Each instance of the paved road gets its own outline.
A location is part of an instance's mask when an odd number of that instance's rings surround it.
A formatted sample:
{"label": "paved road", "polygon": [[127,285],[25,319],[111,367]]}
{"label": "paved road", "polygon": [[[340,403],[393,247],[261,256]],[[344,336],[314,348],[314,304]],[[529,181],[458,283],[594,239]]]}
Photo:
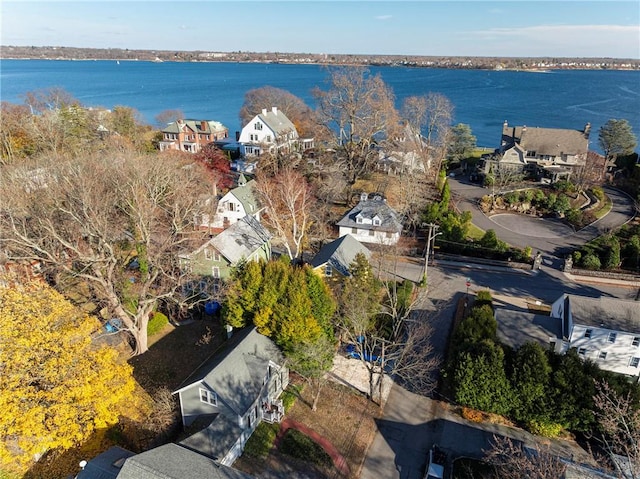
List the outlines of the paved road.
{"label": "paved road", "polygon": [[464,179],[456,179],[450,178],[449,182],[451,189],[452,197],[461,211],[470,211],[475,225],[484,230],[493,229],[499,238],[514,246],[522,248],[530,246],[536,251],[540,251],[554,258],[563,258],[568,252],[585,243],[601,235],[630,221],[635,215],[633,199],[621,191],[608,187],[604,188],[606,193],[612,201],[613,205],[612,210],[605,216],[591,225],[577,232],[570,229],[560,221],[527,217],[518,215],[502,214],[490,217],[486,216],[478,207],[479,201],[482,196],[489,194],[490,190],[469,182]]}
{"label": "paved road", "polygon": [[[520,430],[505,430],[491,425],[487,431],[444,412],[437,402],[414,394],[395,384],[391,390],[382,419],[378,423],[379,431],[371,446],[364,464],[361,479],[421,479],[426,462],[427,452],[433,443],[457,454],[478,457],[481,450],[486,449],[494,433],[506,434],[526,442],[532,442],[531,436]],[[433,344],[437,353],[443,356],[451,326],[456,300],[466,293],[466,279],[471,279],[470,294],[480,289],[490,289],[497,305],[510,302],[509,307],[514,308],[513,298],[535,300],[550,303],[559,297],[563,292],[594,297],[605,296],[634,300],[639,288],[622,287],[612,284],[584,284],[571,281],[562,273],[548,266],[544,266],[537,272],[455,263],[441,264],[429,267],[428,292],[420,297],[417,304],[418,316],[430,322],[434,328]],[[401,277],[417,280],[422,276],[423,261],[416,259],[397,263],[395,272]],[[570,444],[559,443],[554,445],[564,457],[578,457],[582,453]]]}

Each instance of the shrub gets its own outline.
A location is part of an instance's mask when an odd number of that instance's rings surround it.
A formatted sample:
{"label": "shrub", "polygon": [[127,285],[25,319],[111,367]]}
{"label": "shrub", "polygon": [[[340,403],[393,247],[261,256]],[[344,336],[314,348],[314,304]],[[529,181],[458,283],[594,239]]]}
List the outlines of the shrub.
{"label": "shrub", "polygon": [[316,443],[310,438],[299,431],[290,428],[286,433],[280,447],[281,452],[295,458],[323,466],[324,465],[328,466],[332,464],[332,459],[324,450],[321,446]]}
{"label": "shrub", "polygon": [[152,318],[148,321],[147,331],[148,337],[158,333],[160,331],[168,324],[168,320],[167,316],[160,312],[154,312]]}
{"label": "shrub", "polygon": [[294,405],[297,399],[300,395],[302,391],[303,387],[294,385],[290,383],[282,394],[281,398],[283,402],[283,406],[286,412]]}
{"label": "shrub", "polygon": [[558,437],[561,432],[563,428],[560,424],[551,422],[543,421],[532,420],[527,423],[527,429],[534,434],[550,438]]}
{"label": "shrub", "polygon": [[522,195],[522,198],[523,202],[530,203],[531,203],[533,199],[535,194],[535,190],[528,189],[530,190],[525,190]]}
{"label": "shrub", "polygon": [[492,298],[491,294],[489,290],[481,290],[476,293],[476,298],[474,303],[474,307],[478,306],[487,305],[492,306]]}
{"label": "shrub", "polygon": [[581,266],[586,269],[593,270],[599,270],[601,267],[601,262],[598,256],[594,254],[588,254],[583,257]]}
{"label": "shrub", "polygon": [[582,254],[581,251],[577,250],[572,253],[572,255],[573,263],[577,265],[578,264],[579,264],[582,258]]}
{"label": "shrub", "polygon": [[604,201],[605,197],[605,194],[602,188],[598,187],[593,187],[591,191],[592,191],[593,195],[600,201]]}
{"label": "shrub", "polygon": [[245,453],[252,457],[261,458],[266,458],[272,448],[279,429],[279,424],[270,424],[262,421],[256,428],[248,440],[245,446]]}
{"label": "shrub", "polygon": [[511,205],[517,204],[520,200],[520,196],[518,192],[509,192],[504,195],[504,198],[505,202]]}
{"label": "shrub", "polygon": [[479,423],[485,421],[487,417],[485,413],[471,408],[463,407],[462,410],[462,417],[473,422]]}

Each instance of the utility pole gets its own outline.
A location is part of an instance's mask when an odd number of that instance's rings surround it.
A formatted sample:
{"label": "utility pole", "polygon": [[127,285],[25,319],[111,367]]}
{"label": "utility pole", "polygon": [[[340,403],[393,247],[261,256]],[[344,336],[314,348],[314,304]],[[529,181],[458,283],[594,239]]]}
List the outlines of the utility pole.
{"label": "utility pole", "polygon": [[424,280],[427,281],[428,266],[430,253],[431,255],[432,242],[434,243],[433,246],[435,246],[435,237],[443,233],[437,233],[438,225],[432,224],[428,224],[429,231],[428,229],[426,248],[425,253]]}

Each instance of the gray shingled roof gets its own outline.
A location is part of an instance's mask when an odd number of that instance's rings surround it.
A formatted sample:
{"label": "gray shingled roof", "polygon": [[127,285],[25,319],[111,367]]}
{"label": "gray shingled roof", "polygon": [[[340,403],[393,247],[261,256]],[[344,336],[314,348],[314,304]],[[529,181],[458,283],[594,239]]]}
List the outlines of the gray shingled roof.
{"label": "gray shingled roof", "polygon": [[210,457],[219,461],[228,453],[241,435],[242,430],[237,421],[233,421],[224,415],[218,413],[210,415],[201,416],[193,423],[190,425],[189,430],[194,431],[198,431],[178,443],[191,449],[202,453]]}
{"label": "gray shingled roof", "polygon": [[283,112],[278,109],[276,114],[272,110],[268,110],[257,115],[265,124],[279,136],[293,131],[297,131],[294,125]]}
{"label": "gray shingled roof", "polygon": [[561,332],[561,319],[543,315],[538,315],[522,311],[517,311],[498,308],[496,311],[495,316],[497,323],[497,336],[500,342],[513,348],[516,349],[528,342],[535,342],[539,343],[545,347],[549,345],[550,338],[562,339]]}
{"label": "gray shingled roof", "polygon": [[255,194],[256,182],[252,179],[245,184],[241,186],[235,188],[230,191],[238,200],[243,205],[244,209],[247,214],[251,214],[255,213],[258,209],[258,202]]}
{"label": "gray shingled roof", "polygon": [[198,368],[183,384],[180,389],[203,380],[217,394],[219,398],[240,415],[244,415],[256,399],[260,393],[270,360],[277,364],[283,364],[283,355],[272,340],[261,334],[254,328],[246,328],[235,332],[232,338],[224,345],[225,349]]}
{"label": "gray shingled roof", "polygon": [[[386,231],[398,233],[402,231],[402,224],[398,219],[397,214],[387,203],[382,197],[374,196],[373,199],[362,200],[341,219],[337,224],[338,226],[356,228],[366,230]],[[356,217],[360,214],[365,218],[372,219],[377,215],[381,221],[381,225],[376,226],[371,224],[356,223]]]}
{"label": "gray shingled roof", "polygon": [[[182,126],[187,126],[196,133],[207,133],[223,131],[228,129],[223,124],[217,121],[209,120],[202,120],[184,119],[180,125],[177,121],[169,123],[162,131],[164,133],[180,133]],[[202,130],[202,124],[204,121],[205,128]]]}
{"label": "gray shingled roof", "polygon": [[77,474],[76,479],[116,479],[122,467],[124,460],[134,455],[134,453],[114,445],[106,451],[100,454],[94,458],[88,461],[84,469]]}
{"label": "gray shingled roof", "polygon": [[588,134],[581,130],[561,129],[515,126],[508,126],[506,123],[503,127],[502,139],[507,145],[511,144],[518,143],[527,151],[535,151],[537,155],[543,155],[560,156],[562,153],[571,155],[586,154],[588,149]]}
{"label": "gray shingled roof", "polygon": [[170,443],[128,458],[117,479],[248,479],[252,479],[252,476],[227,466],[220,465],[211,459],[177,444]]}
{"label": "gray shingled roof", "polygon": [[327,263],[344,276],[349,275],[349,268],[358,253],[362,253],[369,259],[372,253],[355,238],[350,235],[345,235],[323,246],[311,261],[311,265],[315,268]]}
{"label": "gray shingled roof", "polygon": [[632,333],[640,333],[640,302],[630,301],[607,297],[593,298],[582,296],[568,295],[574,324],[599,327]]}
{"label": "gray shingled roof", "polygon": [[248,214],[208,242],[232,264],[250,257],[255,251],[262,247],[265,243],[271,239],[271,235],[258,220]]}

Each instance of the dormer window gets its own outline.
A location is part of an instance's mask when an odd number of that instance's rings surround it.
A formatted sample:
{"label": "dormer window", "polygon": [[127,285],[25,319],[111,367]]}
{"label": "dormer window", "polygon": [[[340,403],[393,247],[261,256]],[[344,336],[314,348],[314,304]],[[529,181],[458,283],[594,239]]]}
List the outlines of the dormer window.
{"label": "dormer window", "polygon": [[373,225],[376,226],[380,226],[381,224],[381,220],[379,218],[375,217],[373,220]]}
{"label": "dormer window", "polygon": [[363,222],[363,218],[361,216],[357,216],[356,218],[356,222],[359,224],[362,224]]}
{"label": "dormer window", "polygon": [[262,129],[262,123],[260,122],[256,122],[254,126],[254,129],[257,130],[261,131]]}

